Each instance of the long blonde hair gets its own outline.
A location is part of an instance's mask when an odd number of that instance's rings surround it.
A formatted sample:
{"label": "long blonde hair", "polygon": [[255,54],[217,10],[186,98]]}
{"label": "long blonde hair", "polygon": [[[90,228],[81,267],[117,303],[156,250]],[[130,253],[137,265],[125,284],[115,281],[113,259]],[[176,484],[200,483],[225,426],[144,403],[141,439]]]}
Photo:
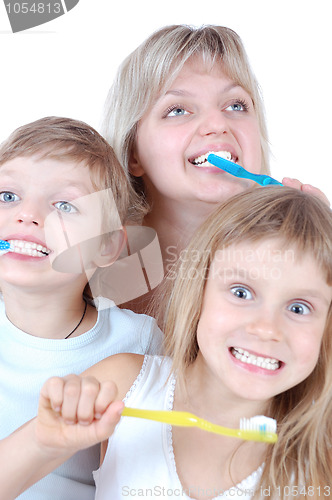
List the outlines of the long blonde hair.
{"label": "long blonde hair", "polygon": [[[323,271],[327,284],[332,286],[332,212],[325,204],[316,198],[300,191],[284,187],[266,187],[247,191],[232,198],[220,206],[201,226],[169,276],[165,298],[167,302],[164,328],[166,353],[173,358],[173,370],[177,372],[179,383],[185,384],[184,377],[185,370],[197,357],[198,349],[196,330],[201,312],[205,283],[216,251],[234,244],[274,238],[283,243],[283,249],[295,248],[298,253],[310,253]],[[300,384],[275,397],[268,409],[268,414],[277,420],[279,439],[276,445],[269,447],[261,482],[263,488],[271,487],[277,494],[270,498],[284,498],[284,486],[303,484],[308,492],[309,485],[318,496],[318,487],[330,486],[332,463],[332,310],[331,303],[323,337],[318,362],[312,373]],[[298,498],[313,498],[309,493]]]}
{"label": "long blonde hair", "polygon": [[[118,71],[117,76],[106,100],[102,132],[113,148],[122,166],[129,175],[128,163],[135,143],[137,124],[155,101],[159,95],[166,91],[182,69],[184,64],[193,56],[201,56],[204,64],[210,67],[222,61],[228,76],[246,90],[252,99],[255,111],[258,119],[261,136],[262,164],[260,169],[264,173],[269,173],[269,149],[263,102],[258,83],[251,69],[248,58],[240,37],[232,30],[226,27],[218,26],[204,26],[197,28],[185,25],[174,25],[162,28],[155,32],[124,60]],[[144,187],[135,177],[130,179],[139,192],[144,192]]]}

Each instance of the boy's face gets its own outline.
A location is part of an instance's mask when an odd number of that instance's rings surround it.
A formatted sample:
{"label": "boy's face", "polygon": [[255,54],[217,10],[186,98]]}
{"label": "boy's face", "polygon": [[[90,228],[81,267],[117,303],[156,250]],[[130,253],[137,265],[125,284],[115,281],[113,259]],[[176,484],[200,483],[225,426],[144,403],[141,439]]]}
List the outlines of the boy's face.
{"label": "boy's face", "polygon": [[282,250],[279,240],[269,240],[255,244],[243,244],[231,246],[216,253],[206,285],[201,315],[197,330],[197,339],[200,349],[200,354],[196,361],[207,368],[215,387],[219,388],[221,394],[225,391],[234,398],[242,398],[253,401],[264,401],[298,384],[310,375],[316,365],[319,355],[322,337],[332,296],[332,287],[326,283],[326,279],[313,257],[309,254],[301,254],[292,247]]}
{"label": "boy's face", "polygon": [[0,166],[0,238],[11,242],[15,250],[0,257],[0,284],[2,288],[6,283],[19,286],[51,285],[56,283],[60,286],[62,282],[78,280],[84,284],[88,281],[82,266],[73,267],[72,274],[62,274],[53,270],[51,264],[55,257],[72,245],[101,233],[101,212],[100,207],[93,198],[95,190],[92,184],[88,168],[81,164],[63,162],[53,159],[40,159],[36,157],[18,157]]}

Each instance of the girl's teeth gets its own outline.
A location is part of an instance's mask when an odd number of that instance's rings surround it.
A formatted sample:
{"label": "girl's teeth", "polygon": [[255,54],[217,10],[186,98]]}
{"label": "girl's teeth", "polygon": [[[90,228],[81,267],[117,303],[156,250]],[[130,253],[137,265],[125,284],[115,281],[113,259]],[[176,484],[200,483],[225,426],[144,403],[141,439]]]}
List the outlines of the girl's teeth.
{"label": "girl's teeth", "polygon": [[244,363],[251,364],[255,366],[263,368],[274,371],[278,369],[280,365],[279,360],[272,358],[265,358],[260,356],[256,356],[240,348],[231,348],[231,352],[234,357]]}
{"label": "girl's teeth", "polygon": [[39,244],[32,242],[21,240],[9,240],[9,242],[13,248],[13,252],[16,253],[27,255],[35,257],[44,257],[50,253],[49,249]]}
{"label": "girl's teeth", "polygon": [[210,154],[214,154],[222,158],[226,159],[230,161],[232,160],[232,155],[230,152],[226,151],[220,151],[216,152],[214,151],[210,151],[205,154],[198,157],[193,160],[192,163],[197,166],[212,166],[207,160],[208,155]]}

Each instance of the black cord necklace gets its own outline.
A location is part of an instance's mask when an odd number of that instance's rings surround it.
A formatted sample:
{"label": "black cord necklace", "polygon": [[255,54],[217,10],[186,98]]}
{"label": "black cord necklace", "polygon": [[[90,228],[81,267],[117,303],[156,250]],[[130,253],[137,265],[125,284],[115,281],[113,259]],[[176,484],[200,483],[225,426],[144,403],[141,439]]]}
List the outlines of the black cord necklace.
{"label": "black cord necklace", "polygon": [[64,339],[67,339],[75,332],[82,322],[85,316],[85,315],[87,308],[87,302],[84,298],[85,305],[84,309],[83,314],[79,322],[76,326]]}

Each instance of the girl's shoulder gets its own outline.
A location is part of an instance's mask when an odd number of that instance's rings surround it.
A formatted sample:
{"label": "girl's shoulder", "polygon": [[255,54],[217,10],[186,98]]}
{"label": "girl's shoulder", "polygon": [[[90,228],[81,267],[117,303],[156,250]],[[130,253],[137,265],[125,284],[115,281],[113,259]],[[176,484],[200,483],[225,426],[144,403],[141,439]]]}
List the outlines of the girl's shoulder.
{"label": "girl's shoulder", "polygon": [[84,376],[93,376],[101,382],[108,381],[110,380],[115,382],[118,388],[118,398],[123,399],[133,384],[140,372],[144,361],[144,355],[128,353],[123,353],[110,356],[97,363],[84,372]]}

